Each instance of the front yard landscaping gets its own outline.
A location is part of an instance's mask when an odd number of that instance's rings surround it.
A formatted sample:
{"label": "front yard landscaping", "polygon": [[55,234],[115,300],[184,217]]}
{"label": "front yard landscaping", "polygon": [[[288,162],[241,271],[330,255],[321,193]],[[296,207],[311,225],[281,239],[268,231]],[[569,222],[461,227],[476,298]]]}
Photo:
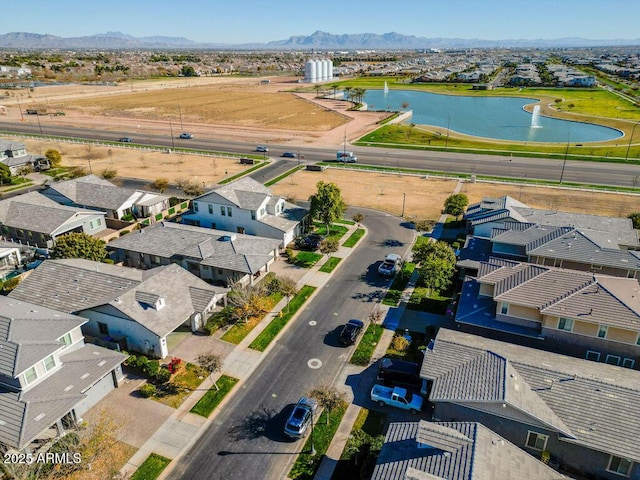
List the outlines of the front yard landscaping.
{"label": "front yard landscaping", "polygon": [[418,285],[414,290],[407,305],[409,309],[444,315],[447,313],[447,307],[452,303],[452,298],[446,295],[442,295],[432,291],[431,292],[426,287]]}
{"label": "front yard landscaping", "polygon": [[216,386],[212,386],[190,411],[190,412],[207,418],[233,388],[238,381],[238,379],[222,374],[216,383],[218,388]]}
{"label": "front yard landscaping", "polygon": [[188,395],[200,386],[207,374],[200,366],[183,362],[172,377],[170,381],[157,387],[156,392],[151,398],[156,401],[173,408],[177,408],[181,405]]}
{"label": "front yard landscaping", "polygon": [[407,334],[406,330],[398,329],[395,333],[389,346],[385,354],[386,357],[413,362],[418,363],[422,363],[424,356],[424,349],[429,339],[425,332],[408,332],[411,338],[410,342],[405,337]]}
{"label": "front yard landscaping", "polygon": [[288,478],[299,480],[312,480],[329,446],[346,410],[346,406],[330,411],[328,424],[327,421],[327,410],[323,411],[314,424],[313,433],[313,445],[315,449],[315,455],[311,455],[311,433],[308,437],[301,452],[289,473]]}
{"label": "front yard landscaping", "polygon": [[271,322],[248,347],[260,351],[264,351],[286,324],[306,301],[316,289],[316,287],[305,285],[300,290],[283,309],[278,316],[274,318]]}
{"label": "front yard landscaping", "polygon": [[371,478],[380,450],[384,442],[384,427],[386,420],[386,414],[362,408],[359,413],[336,468],[331,479],[366,479]]}
{"label": "front yard landscaping", "polygon": [[154,480],[158,478],[163,471],[169,464],[172,460],[154,453],[152,453],[134,473],[131,477],[131,480]]}
{"label": "front yard landscaping", "polygon": [[327,260],[318,271],[326,273],[331,273],[337,266],[342,259],[341,257],[331,257],[327,259]]}
{"label": "front yard landscaping", "polygon": [[323,256],[322,254],[313,252],[305,251],[301,251],[290,260],[291,263],[297,266],[304,268],[310,268],[314,266]]}
{"label": "front yard landscaping", "polygon": [[382,302],[383,304],[391,306],[397,306],[409,280],[416,266],[413,262],[405,262],[403,265],[402,270],[398,273]]}
{"label": "front yard landscaping", "polygon": [[326,225],[319,222],[314,222],[315,228],[313,232],[325,236],[329,240],[334,240],[338,241],[348,232],[348,228],[341,225],[333,224],[330,227],[329,232],[327,235]]}
{"label": "front yard landscaping", "polygon": [[[237,323],[232,326],[222,335],[221,339],[223,340],[237,345],[260,323],[266,314],[261,316],[251,317],[247,322]],[[267,297],[267,307],[269,311],[272,310],[283,297],[282,293],[278,292],[274,292]]]}
{"label": "front yard landscaping", "polygon": [[383,326],[375,323],[370,323],[363,335],[359,343],[350,360],[350,363],[355,365],[362,366],[368,365],[383,332]]}
{"label": "front yard landscaping", "polygon": [[343,243],[343,246],[346,247],[351,248],[357,244],[357,243],[364,234],[365,230],[361,228],[358,228],[355,232],[351,234],[349,238]]}

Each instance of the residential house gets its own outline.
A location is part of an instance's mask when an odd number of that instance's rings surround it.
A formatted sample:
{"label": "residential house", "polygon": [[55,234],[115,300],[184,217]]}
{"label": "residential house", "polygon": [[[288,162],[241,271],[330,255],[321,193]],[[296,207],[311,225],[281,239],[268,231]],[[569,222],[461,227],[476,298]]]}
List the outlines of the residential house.
{"label": "residential house", "polygon": [[218,187],[194,199],[192,203],[193,212],[182,216],[185,223],[202,227],[235,232],[245,234],[278,239],[282,248],[307,230],[309,219],[308,210],[304,209],[286,201],[283,197],[274,196],[268,188],[249,177],[244,177],[238,180]]}
{"label": "residential house", "polygon": [[387,480],[426,479],[471,480],[480,479],[503,480],[558,480],[566,477],[514,445],[478,422],[429,422],[422,420],[416,422],[394,422],[390,424],[371,480]]}
{"label": "residential house", "polygon": [[550,456],[548,461],[566,471],[608,480],[625,478],[640,479],[640,444],[637,440],[640,429],[640,372],[593,362],[440,328],[436,338],[425,353],[421,374],[430,386],[429,399],[434,405],[434,419],[438,421],[479,422],[510,442],[539,458]]}
{"label": "residential house", "polygon": [[50,183],[41,193],[59,204],[106,212],[106,218],[121,219],[130,215],[138,218],[147,217],[158,214],[169,208],[169,197],[158,193],[124,188],[116,186],[107,180],[94,175],[89,175],[79,178],[58,182]]}
{"label": "residential house", "polygon": [[0,295],[0,444],[9,449],[31,451],[61,435],[67,430],[76,426],[82,414],[117,386],[123,377],[121,364],[127,358],[124,354],[94,345],[85,345],[81,329],[87,320],[78,316]]}
{"label": "residential house", "polygon": [[583,358],[631,368],[640,368],[640,286],[637,280],[498,259],[491,259],[481,263],[477,278],[470,278],[464,283],[456,315],[457,322],[493,330],[538,338],[545,347]]}
{"label": "residential house", "polygon": [[41,248],[52,248],[57,237],[68,233],[83,232],[89,235],[96,235],[106,229],[105,213],[61,205],[36,192],[31,192],[0,201],[0,226],[2,239]]}
{"label": "residential house", "polygon": [[622,239],[614,232],[604,232],[578,228],[515,222],[505,222],[502,228],[493,228],[491,236],[492,254],[539,264],[629,278],[640,278],[640,251],[630,250],[619,244]]}
{"label": "residential house", "polygon": [[130,351],[136,351],[162,359],[168,355],[167,337],[181,326],[189,327],[193,331],[199,330],[219,301],[225,301],[227,289],[212,286],[194,276],[178,265],[168,265],[145,271],[81,259],[66,259],[62,260],[46,260],[26,277],[10,294],[11,298],[78,315],[86,320],[81,331],[96,343]]}
{"label": "residential house", "polygon": [[207,281],[227,285],[233,283],[252,284],[263,274],[269,271],[269,267],[277,257],[280,240],[260,237],[167,222],[160,222],[109,242],[107,246],[116,261],[132,267],[145,269],[172,263],[176,263],[195,275]]}
{"label": "residential house", "polygon": [[50,168],[50,163],[45,156],[28,154],[24,143],[20,142],[10,141],[0,139],[0,162],[8,166],[12,175],[18,175],[23,167],[27,167],[37,171],[45,170]]}
{"label": "residential house", "polygon": [[626,248],[637,249],[640,245],[637,232],[633,228],[632,219],[624,218],[608,217],[579,213],[540,209],[532,208],[508,196],[496,197],[486,197],[480,202],[469,206],[464,215],[467,224],[468,232],[478,237],[490,238],[493,228],[504,228],[505,223],[517,222],[562,227],[570,227],[582,230],[589,230],[599,232],[608,232],[609,238],[615,238],[620,248]]}
{"label": "residential house", "polygon": [[5,279],[8,273],[16,270],[21,265],[22,261],[21,249],[19,245],[9,242],[0,241],[0,280]]}

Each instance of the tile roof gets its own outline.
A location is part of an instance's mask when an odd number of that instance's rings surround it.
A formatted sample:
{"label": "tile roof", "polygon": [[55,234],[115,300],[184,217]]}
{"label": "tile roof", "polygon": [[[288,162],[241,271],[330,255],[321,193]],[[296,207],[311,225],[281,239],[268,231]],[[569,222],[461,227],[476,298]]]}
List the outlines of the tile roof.
{"label": "tile roof", "polygon": [[[11,292],[10,297],[31,302],[71,313],[76,313],[102,306],[108,305],[160,336],[165,336],[187,320],[192,314],[200,313],[215,300],[216,296],[226,293],[228,289],[212,286],[187,271],[178,265],[173,264],[144,271],[131,268],[105,264],[81,259],[68,259],[64,260],[46,260],[37,268],[15,289]],[[162,297],[165,301],[165,307],[157,309],[150,308],[146,301],[140,302],[140,291],[145,299]]]}
{"label": "tile roof", "polygon": [[63,366],[30,389],[22,392],[14,392],[0,386],[0,442],[15,448],[23,448],[41,433],[85,399],[87,390],[126,359],[126,355],[94,345],[86,345],[60,357]]}
{"label": "tile roof", "polygon": [[[522,423],[533,425],[552,426],[565,436],[564,432],[546,416],[552,412],[576,439],[564,439],[591,449],[631,459],[636,462],[640,461],[640,445],[635,440],[640,429],[640,372],[620,367],[570,357],[445,329],[440,329],[432,349],[426,351],[421,372],[421,377],[435,381],[433,389],[439,389],[441,398],[447,392],[447,400],[492,413],[501,418],[509,418]],[[468,382],[479,383],[478,387],[466,386],[467,392],[477,388],[480,393],[487,379],[495,378],[496,373],[487,371],[487,363],[478,363],[476,359],[490,352],[506,359],[513,368],[513,374],[520,383],[519,392],[510,391],[517,396],[512,398],[508,392],[505,402],[493,402],[482,398],[499,397],[499,392],[488,394],[472,402],[469,395],[458,401],[452,383],[440,388],[437,383],[450,372],[462,367]],[[493,368],[502,369],[501,364],[495,364]],[[546,405],[547,410],[542,410],[542,404]],[[503,403],[511,408],[502,408]]]}
{"label": "tile roof", "polygon": [[563,476],[479,423],[473,422],[427,422],[423,420],[417,422],[396,422],[390,424],[371,480],[404,480],[408,479],[425,480],[513,480],[552,480],[564,478]]}
{"label": "tile roof", "polygon": [[31,303],[21,301],[4,296],[0,296],[0,374],[15,378],[29,368],[61,348],[63,344],[57,340],[75,328],[86,323],[86,319],[67,314]]}

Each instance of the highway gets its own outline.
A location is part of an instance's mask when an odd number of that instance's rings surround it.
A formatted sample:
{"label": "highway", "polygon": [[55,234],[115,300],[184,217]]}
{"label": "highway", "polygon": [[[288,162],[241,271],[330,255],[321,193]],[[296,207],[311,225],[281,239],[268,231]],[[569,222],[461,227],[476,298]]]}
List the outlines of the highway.
{"label": "highway", "polygon": [[[518,157],[433,151],[368,147],[352,147],[358,157],[359,164],[420,169],[444,173],[462,173],[525,180],[542,180],[556,182],[576,183],[633,188],[640,187],[640,166],[629,163],[611,163],[574,160]],[[119,137],[128,136],[137,144],[170,148],[189,148],[241,154],[255,154],[255,144],[206,138],[181,139],[155,134],[132,134],[126,131],[119,132],[95,130],[87,128],[45,125],[1,122],[0,129],[8,132],[39,134],[57,136],[103,141],[117,141]],[[305,163],[335,160],[335,148],[295,148],[285,145],[269,144],[269,157],[278,158],[285,150],[303,154]],[[291,169],[298,161],[294,159],[288,159],[279,166],[285,172],[287,164]]]}

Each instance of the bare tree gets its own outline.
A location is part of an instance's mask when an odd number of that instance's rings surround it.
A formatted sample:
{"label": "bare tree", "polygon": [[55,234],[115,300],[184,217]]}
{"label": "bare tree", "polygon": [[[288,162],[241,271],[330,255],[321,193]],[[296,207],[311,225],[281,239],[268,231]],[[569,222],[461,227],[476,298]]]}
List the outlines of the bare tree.
{"label": "bare tree", "polygon": [[330,414],[333,410],[346,406],[345,394],[339,391],[334,387],[328,384],[322,384],[316,387],[315,387],[309,392],[309,396],[315,399],[322,408],[326,410],[326,419],[328,425]]}
{"label": "bare tree", "polygon": [[381,304],[375,304],[374,308],[373,308],[368,317],[369,321],[374,324],[376,324],[382,321],[385,315],[384,309],[379,305]]}
{"label": "bare tree", "polygon": [[[208,372],[209,376],[211,376],[215,373],[221,370],[222,366],[222,360],[219,356],[212,353],[203,353],[198,356],[196,360],[199,366]],[[219,389],[216,381],[214,381],[214,385],[218,391]]]}
{"label": "bare tree", "polygon": [[289,304],[290,298],[298,292],[296,281],[289,277],[279,277],[278,280],[278,290],[286,297],[287,301],[287,311],[289,311]]}
{"label": "bare tree", "polygon": [[237,322],[247,322],[251,317],[255,317],[269,312],[269,306],[267,302],[265,292],[263,286],[246,286],[235,284],[232,288],[227,297],[231,307],[231,316]]}

